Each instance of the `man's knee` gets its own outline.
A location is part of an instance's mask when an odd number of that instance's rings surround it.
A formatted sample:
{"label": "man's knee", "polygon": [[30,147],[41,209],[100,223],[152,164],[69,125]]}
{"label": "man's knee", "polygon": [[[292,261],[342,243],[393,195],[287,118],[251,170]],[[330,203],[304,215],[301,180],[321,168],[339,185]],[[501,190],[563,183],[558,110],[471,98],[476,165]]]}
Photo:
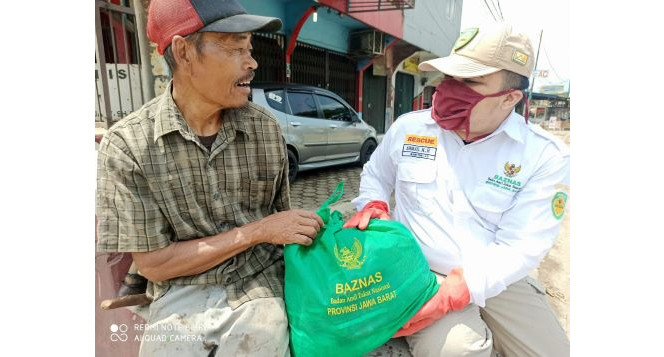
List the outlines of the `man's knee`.
{"label": "man's knee", "polygon": [[569,340],[548,302],[544,291],[535,280],[528,277],[510,285],[507,289],[495,297],[487,300],[486,306],[482,310],[482,317],[494,334],[494,348],[504,356],[569,356]]}
{"label": "man's knee", "polygon": [[224,289],[213,286],[176,286],[156,302],[151,317],[151,331],[171,331],[175,335],[191,335],[194,341],[177,336],[176,342],[151,342],[144,340],[141,347],[141,356],[165,355],[171,352],[175,355],[246,356],[288,356],[288,325],[284,301],[280,298],[261,298],[249,301],[234,310],[228,306]]}
{"label": "man's knee", "polygon": [[284,301],[280,298],[259,298],[249,303],[242,313],[246,316],[243,320],[249,325],[251,329],[264,330],[287,331],[288,327],[288,321]]}
{"label": "man's knee", "polygon": [[248,303],[238,309],[242,309],[241,316],[234,323],[228,334],[221,338],[220,355],[225,355],[232,350],[232,355],[253,356],[285,356],[289,354],[289,345],[288,324],[284,301],[280,298],[261,298]]}
{"label": "man's knee", "polygon": [[444,344],[441,346],[439,356],[490,356],[492,345],[492,335],[490,331],[486,326],[478,328],[474,328],[463,324],[458,324],[452,328],[446,337]]}
{"label": "man's knee", "polygon": [[492,348],[492,333],[480,318],[478,306],[470,305],[465,310],[449,313],[429,327],[407,338],[413,356],[490,356]]}

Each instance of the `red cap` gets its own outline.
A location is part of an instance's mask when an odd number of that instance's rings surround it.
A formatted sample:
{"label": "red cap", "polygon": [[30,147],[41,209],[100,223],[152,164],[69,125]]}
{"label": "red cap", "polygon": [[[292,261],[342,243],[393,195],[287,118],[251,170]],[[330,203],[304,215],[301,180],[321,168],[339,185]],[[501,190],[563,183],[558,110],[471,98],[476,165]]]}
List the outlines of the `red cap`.
{"label": "red cap", "polygon": [[257,31],[272,32],[279,30],[283,23],[277,18],[246,14],[246,10],[235,0],[218,0],[214,1],[196,0],[152,0],[148,9],[147,24],[147,34],[151,41],[156,43],[159,54],[163,54],[165,50],[171,43],[172,39],[175,35],[186,36],[195,32],[216,32],[237,33]]}

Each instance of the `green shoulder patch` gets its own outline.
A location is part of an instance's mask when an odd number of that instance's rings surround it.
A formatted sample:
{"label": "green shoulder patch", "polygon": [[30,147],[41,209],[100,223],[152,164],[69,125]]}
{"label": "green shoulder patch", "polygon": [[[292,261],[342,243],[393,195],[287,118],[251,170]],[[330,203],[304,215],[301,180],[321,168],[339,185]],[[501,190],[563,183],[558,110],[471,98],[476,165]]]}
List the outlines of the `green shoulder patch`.
{"label": "green shoulder patch", "polygon": [[453,47],[453,52],[458,50],[459,49],[460,49],[469,43],[477,34],[479,30],[478,28],[469,28],[460,33],[460,34]]}
{"label": "green shoulder patch", "polygon": [[566,203],[568,197],[566,193],[562,192],[558,192],[554,195],[551,206],[553,215],[556,219],[560,220],[563,217]]}

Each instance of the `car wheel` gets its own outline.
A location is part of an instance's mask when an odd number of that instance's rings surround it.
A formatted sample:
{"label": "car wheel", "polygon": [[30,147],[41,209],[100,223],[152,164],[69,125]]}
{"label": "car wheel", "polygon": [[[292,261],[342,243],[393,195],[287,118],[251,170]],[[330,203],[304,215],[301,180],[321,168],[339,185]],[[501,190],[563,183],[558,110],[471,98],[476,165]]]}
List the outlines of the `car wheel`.
{"label": "car wheel", "polygon": [[370,139],[363,144],[363,145],[360,152],[360,159],[359,164],[363,166],[366,162],[368,162],[371,156],[375,150],[377,146],[376,142]]}
{"label": "car wheel", "polygon": [[295,180],[297,175],[298,169],[298,163],[297,158],[294,152],[290,149],[287,150],[288,156],[288,167],[289,171],[288,175],[289,183],[293,183]]}

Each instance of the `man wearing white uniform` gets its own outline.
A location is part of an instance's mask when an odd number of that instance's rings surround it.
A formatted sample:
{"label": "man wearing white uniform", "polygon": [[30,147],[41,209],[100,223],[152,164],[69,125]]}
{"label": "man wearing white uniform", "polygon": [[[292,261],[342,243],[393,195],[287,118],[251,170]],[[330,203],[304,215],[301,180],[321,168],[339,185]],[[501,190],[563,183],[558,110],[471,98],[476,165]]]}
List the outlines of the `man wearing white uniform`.
{"label": "man wearing white uniform", "polygon": [[[528,274],[540,263],[554,243],[564,214],[569,182],[569,149],[559,140],[514,111],[514,107],[522,100],[534,62],[532,44],[528,38],[504,23],[496,26],[471,29],[462,32],[449,56],[424,62],[418,67],[423,71],[439,71],[446,74],[434,95],[432,108],[402,115],[390,128],[362,172],[359,197],[352,200],[359,211],[344,226],[365,229],[370,218],[391,218],[405,224],[416,237],[431,268],[439,276],[440,290],[395,336],[406,336],[414,356],[488,356],[492,354],[502,356],[569,356],[569,341],[547,302],[544,292]],[[391,213],[387,203],[394,191],[396,205]]]}

